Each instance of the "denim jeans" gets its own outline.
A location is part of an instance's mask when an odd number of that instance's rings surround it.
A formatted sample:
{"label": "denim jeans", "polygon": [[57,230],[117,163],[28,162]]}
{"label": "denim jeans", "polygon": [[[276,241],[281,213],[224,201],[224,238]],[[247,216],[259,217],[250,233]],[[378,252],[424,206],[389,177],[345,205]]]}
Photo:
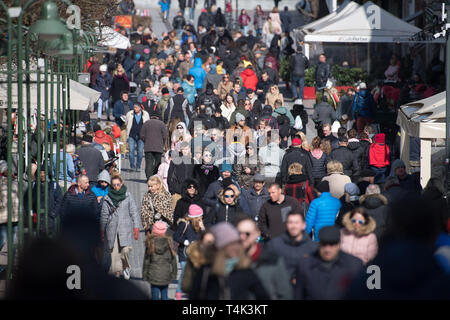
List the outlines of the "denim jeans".
{"label": "denim jeans", "polygon": [[[7,227],[7,223],[3,223],[5,224],[0,224],[0,251],[6,243],[7,241],[7,232],[8,228]],[[13,232],[12,236],[13,238],[13,242],[16,242],[16,238],[18,227],[17,223],[16,223],[14,224],[13,225],[12,232]],[[2,272],[5,268],[4,266],[0,266],[0,272]],[[14,263],[14,258],[15,254],[13,251],[12,257],[13,255],[13,259],[12,263]],[[9,260],[8,263],[10,263]]]}
{"label": "denim jeans", "polygon": [[262,35],[262,28],[256,28],[256,35],[257,37],[261,37]]}
{"label": "denim jeans", "polygon": [[245,37],[246,35],[247,37],[248,26],[242,26],[242,31]]}
{"label": "denim jeans", "polygon": [[385,183],[386,177],[387,167],[383,167],[379,168],[374,166],[370,166],[370,169],[377,174],[375,175],[374,179],[374,183],[377,184],[381,184]]}
{"label": "denim jeans", "polygon": [[191,21],[192,23],[194,20],[195,12],[195,8],[187,7],[186,6],[185,10],[189,11],[189,18]]}
{"label": "denim jeans", "polygon": [[[143,157],[144,143],[140,138],[137,142],[134,138],[129,137],[128,140],[129,150],[129,154],[130,168],[133,169],[140,169]],[[135,159],[135,153],[137,147],[137,162]]]}
{"label": "denim jeans", "polygon": [[109,103],[108,99],[104,101],[100,98],[98,101],[98,111],[97,109],[98,115],[98,119],[101,119],[103,109],[103,105],[105,105],[105,112],[108,118],[109,114]]}
{"label": "denim jeans", "polygon": [[[295,98],[303,99],[304,95],[304,77],[292,76],[291,85],[291,87],[292,97]],[[297,90],[297,85],[299,86],[299,90]]]}
{"label": "denim jeans", "polygon": [[168,286],[157,286],[152,284],[151,286],[152,300],[168,300]]}
{"label": "denim jeans", "polygon": [[181,284],[184,272],[185,267],[187,262],[185,261],[180,261],[181,271],[176,292],[182,292],[181,288]]}

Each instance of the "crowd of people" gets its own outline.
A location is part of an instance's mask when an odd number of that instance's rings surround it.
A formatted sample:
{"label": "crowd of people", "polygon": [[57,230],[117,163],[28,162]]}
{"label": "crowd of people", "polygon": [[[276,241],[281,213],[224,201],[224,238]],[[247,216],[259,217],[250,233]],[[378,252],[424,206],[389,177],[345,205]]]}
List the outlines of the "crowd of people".
{"label": "crowd of people", "polygon": [[[46,200],[32,188],[33,207],[27,211],[38,212],[48,204],[51,222],[58,216],[64,225],[79,212],[94,212],[104,250],[98,259],[106,271],[116,276],[130,279],[130,253],[133,241],[139,239],[143,228],[146,248],[142,278],[151,284],[153,299],[168,299],[168,284],[178,279],[175,299],[182,300],[184,291],[189,299],[340,299],[359,296],[358,278],[369,264],[391,245],[416,238],[416,229],[423,227],[421,242],[429,248],[448,247],[449,218],[445,192],[437,180],[431,179],[423,191],[418,177],[407,172],[405,163],[393,157],[384,133],[376,131],[375,120],[376,104],[365,83],[347,92],[349,103],[343,98],[336,113],[325,94],[318,100],[311,118],[316,124],[317,134],[310,142],[306,136],[307,114],[302,100],[304,73],[310,64],[299,45],[292,56],[294,104],[292,110],[287,109],[286,100],[278,86],[281,31],[289,33],[275,8],[268,16],[258,5],[253,20],[256,36],[247,28],[252,19],[243,9],[239,20],[242,30],[230,33],[223,23],[218,8],[213,19],[199,17],[198,28],[186,23],[183,10],[173,20],[173,30],[160,36],[152,32],[150,26],[139,25],[131,34],[133,48],[102,57],[92,56],[87,63],[92,88],[102,93],[97,105],[97,119],[92,121],[88,111],[81,116],[85,130],[80,130],[81,146],[76,151],[74,145],[61,146],[61,158],[66,147],[66,166],[43,168],[38,179],[33,172],[33,184],[54,182]],[[116,153],[128,161],[131,172],[145,169],[148,190],[141,200],[129,192],[124,180],[113,166],[105,168],[105,160],[111,159]],[[316,89],[323,89],[331,72],[324,55],[320,55],[316,75]],[[402,204],[416,202],[433,204],[426,214],[418,207],[408,206],[410,217],[406,218]],[[448,272],[449,256],[436,254],[436,261]],[[5,208],[0,211],[1,235],[0,248],[4,243]],[[345,119],[344,115],[353,122],[340,121],[337,131],[332,128],[334,121]],[[0,163],[0,179],[4,179],[7,167]],[[6,184],[0,183],[1,197],[5,200]],[[384,253],[380,262],[389,268],[388,256]],[[67,191],[63,196],[64,177],[69,177]],[[182,268],[181,276],[177,279],[177,260]],[[168,1],[160,0],[165,13]],[[201,14],[212,15],[208,6]],[[107,122],[101,117],[105,110]],[[36,208],[39,196],[41,208]],[[141,201],[139,213],[136,201]],[[120,141],[120,152],[115,149]],[[14,223],[18,218],[15,210]]]}

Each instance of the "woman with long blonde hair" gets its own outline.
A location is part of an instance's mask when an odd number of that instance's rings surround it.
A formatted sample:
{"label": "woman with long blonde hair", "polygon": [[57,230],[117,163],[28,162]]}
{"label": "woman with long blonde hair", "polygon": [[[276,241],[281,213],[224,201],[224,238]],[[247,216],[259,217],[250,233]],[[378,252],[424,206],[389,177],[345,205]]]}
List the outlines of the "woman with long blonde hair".
{"label": "woman with long blonde hair", "polygon": [[149,177],[147,184],[149,191],[145,194],[142,201],[141,212],[141,217],[144,230],[149,231],[155,222],[161,220],[171,225],[173,224],[173,206],[171,194],[166,190],[160,177],[156,175]]}

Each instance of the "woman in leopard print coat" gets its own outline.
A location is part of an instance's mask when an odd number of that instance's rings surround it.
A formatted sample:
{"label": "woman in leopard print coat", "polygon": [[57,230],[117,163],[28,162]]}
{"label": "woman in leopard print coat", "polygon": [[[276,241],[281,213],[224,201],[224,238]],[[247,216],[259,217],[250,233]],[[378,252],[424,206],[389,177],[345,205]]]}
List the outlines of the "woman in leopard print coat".
{"label": "woman in leopard print coat", "polygon": [[141,217],[144,230],[149,231],[155,222],[159,220],[162,220],[171,225],[173,224],[173,205],[172,198],[170,194],[164,187],[160,178],[157,175],[150,177],[147,184],[148,184],[149,191],[144,195],[141,208]]}

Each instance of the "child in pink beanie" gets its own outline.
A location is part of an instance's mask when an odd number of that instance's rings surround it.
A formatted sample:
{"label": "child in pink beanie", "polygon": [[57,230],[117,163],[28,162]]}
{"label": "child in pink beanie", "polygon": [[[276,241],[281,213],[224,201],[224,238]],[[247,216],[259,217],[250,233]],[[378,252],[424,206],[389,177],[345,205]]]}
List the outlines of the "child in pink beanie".
{"label": "child in pink beanie", "polygon": [[146,240],[146,251],[144,260],[143,275],[143,279],[151,284],[152,300],[168,300],[168,286],[172,281],[176,279],[178,269],[177,266],[176,253],[174,252],[171,238],[166,235],[168,225],[162,221],[157,221],[152,228],[151,234],[148,234]]}

